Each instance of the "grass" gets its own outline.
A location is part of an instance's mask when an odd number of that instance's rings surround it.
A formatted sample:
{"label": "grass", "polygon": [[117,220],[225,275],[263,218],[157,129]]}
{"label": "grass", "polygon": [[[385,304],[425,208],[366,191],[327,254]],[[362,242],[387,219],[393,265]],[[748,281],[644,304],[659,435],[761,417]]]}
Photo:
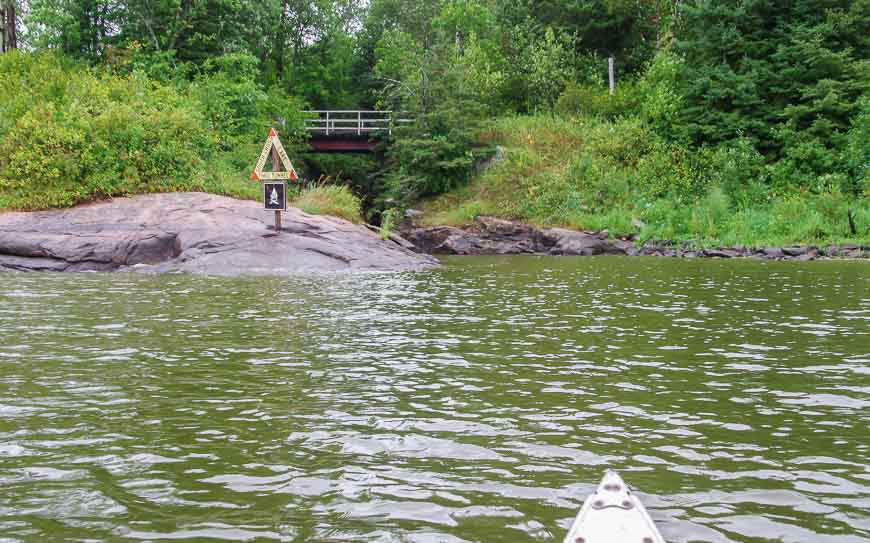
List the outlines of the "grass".
{"label": "grass", "polygon": [[361,203],[358,197],[353,194],[347,186],[341,185],[313,185],[305,189],[293,200],[292,205],[299,208],[306,213],[330,215],[342,218],[357,224],[363,222],[360,209]]}
{"label": "grass", "polygon": [[[832,188],[821,192],[799,191],[777,197],[772,190],[748,178],[743,158],[725,153],[695,152],[663,145],[638,121],[629,117],[608,122],[591,117],[570,119],[547,116],[498,118],[479,136],[483,142],[504,146],[507,157],[459,189],[421,203],[424,225],[464,225],[483,215],[519,220],[541,227],[559,227],[610,232],[614,236],[634,236],[640,240],[670,240],[690,243],[699,247],[744,245],[750,247],[845,243],[870,244],[870,198],[844,195]],[[858,233],[852,236],[846,216],[852,209]]]}

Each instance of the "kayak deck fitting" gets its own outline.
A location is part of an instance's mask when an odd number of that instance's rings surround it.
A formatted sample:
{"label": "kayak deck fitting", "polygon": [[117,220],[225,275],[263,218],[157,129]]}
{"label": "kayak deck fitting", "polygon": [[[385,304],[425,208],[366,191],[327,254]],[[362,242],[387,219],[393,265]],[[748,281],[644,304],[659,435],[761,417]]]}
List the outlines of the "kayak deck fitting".
{"label": "kayak deck fitting", "polygon": [[665,543],[651,518],[640,501],[631,491],[618,474],[608,469],[596,491],[586,499],[563,543]]}

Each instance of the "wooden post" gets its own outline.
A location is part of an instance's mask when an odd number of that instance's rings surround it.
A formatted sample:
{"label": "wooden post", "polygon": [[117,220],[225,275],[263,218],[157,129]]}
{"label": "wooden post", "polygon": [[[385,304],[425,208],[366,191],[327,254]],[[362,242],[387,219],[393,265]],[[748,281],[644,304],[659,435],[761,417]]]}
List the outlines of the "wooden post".
{"label": "wooden post", "polygon": [[610,56],[608,60],[609,85],[610,95],[613,95],[615,91],[615,70],[614,66],[615,60],[613,56]]}
{"label": "wooden post", "polygon": [[[278,171],[280,162],[277,150],[273,144],[271,151],[272,171]],[[280,232],[282,228],[282,212],[279,210],[275,210],[275,229],[276,233]],[[286,190],[286,185],[285,187],[285,192]],[[286,191],[285,193],[285,198],[286,196]]]}

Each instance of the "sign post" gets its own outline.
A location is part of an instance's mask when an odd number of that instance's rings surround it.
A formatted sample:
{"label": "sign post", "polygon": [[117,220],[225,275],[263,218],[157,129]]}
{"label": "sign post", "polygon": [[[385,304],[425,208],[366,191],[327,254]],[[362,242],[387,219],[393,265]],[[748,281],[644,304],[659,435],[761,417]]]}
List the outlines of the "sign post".
{"label": "sign post", "polygon": [[[284,209],[282,210],[275,210],[275,231],[280,232],[282,228],[282,211],[286,210],[286,190],[283,190],[284,196],[282,199],[284,200]],[[271,153],[272,171],[278,171],[279,167],[279,159],[276,147],[272,145]],[[273,191],[277,191],[277,187],[273,187]]]}
{"label": "sign post", "polygon": [[[270,129],[268,136],[251,177],[252,181],[271,181],[264,183],[264,209],[275,211],[275,229],[276,233],[280,232],[282,227],[282,211],[286,211],[286,184],[284,180],[297,181],[298,176],[274,129]],[[267,160],[271,154],[272,171],[263,171]]]}

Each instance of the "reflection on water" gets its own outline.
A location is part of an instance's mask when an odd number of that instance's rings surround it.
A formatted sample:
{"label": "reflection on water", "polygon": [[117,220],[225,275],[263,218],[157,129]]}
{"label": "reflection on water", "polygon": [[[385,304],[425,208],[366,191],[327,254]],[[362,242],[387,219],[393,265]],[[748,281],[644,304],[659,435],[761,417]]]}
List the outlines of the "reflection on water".
{"label": "reflection on water", "polygon": [[870,433],[870,268],[861,262],[777,263],[620,259],[470,258],[449,260],[445,269],[415,274],[224,280],[175,276],[0,274],[0,538],[4,541],[87,540],[221,540],[232,541],[507,542],[560,540],[579,506],[607,466],[616,467],[637,489],[669,542],[870,542]]}

